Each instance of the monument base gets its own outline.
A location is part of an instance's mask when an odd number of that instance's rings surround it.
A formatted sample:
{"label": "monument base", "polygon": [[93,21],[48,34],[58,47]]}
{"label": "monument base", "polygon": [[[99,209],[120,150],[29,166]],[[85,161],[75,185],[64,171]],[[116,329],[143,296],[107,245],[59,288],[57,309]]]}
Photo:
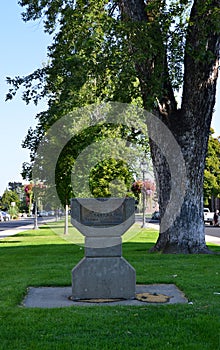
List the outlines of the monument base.
{"label": "monument base", "polygon": [[74,300],[99,298],[120,299],[135,299],[136,277],[135,269],[122,257],[105,257],[91,258],[85,257],[72,269],[72,299]]}

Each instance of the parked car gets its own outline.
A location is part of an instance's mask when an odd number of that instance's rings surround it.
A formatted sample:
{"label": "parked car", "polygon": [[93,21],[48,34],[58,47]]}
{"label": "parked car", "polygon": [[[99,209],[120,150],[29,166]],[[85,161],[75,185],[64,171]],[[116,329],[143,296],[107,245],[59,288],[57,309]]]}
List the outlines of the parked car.
{"label": "parked car", "polygon": [[204,217],[204,223],[210,223],[208,224],[213,225],[214,213],[215,212],[211,212],[209,208],[205,208],[203,209]]}
{"label": "parked car", "polygon": [[55,211],[54,210],[50,210],[49,212],[48,210],[48,216],[55,216]]}
{"label": "parked car", "polygon": [[159,211],[155,211],[152,215],[151,219],[154,220],[160,220],[160,212]]}
{"label": "parked car", "polygon": [[39,217],[43,217],[48,216],[48,212],[44,210],[43,210],[39,212],[38,215]]}
{"label": "parked car", "polygon": [[0,212],[0,221],[9,221],[10,220],[10,216],[7,212],[1,211]]}

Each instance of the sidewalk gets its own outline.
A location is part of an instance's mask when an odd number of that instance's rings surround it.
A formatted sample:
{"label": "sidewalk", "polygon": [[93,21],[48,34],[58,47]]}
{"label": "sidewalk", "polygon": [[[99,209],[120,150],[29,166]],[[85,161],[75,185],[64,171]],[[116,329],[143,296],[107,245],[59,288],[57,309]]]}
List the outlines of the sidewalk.
{"label": "sidewalk", "polygon": [[[34,217],[33,219],[33,223],[26,225],[20,226],[15,228],[2,231],[0,231],[0,239],[2,239],[6,237],[15,235],[21,232],[33,229],[34,227]],[[51,220],[44,219],[43,221],[39,222],[38,221],[38,226],[40,226],[44,224],[48,221],[54,221],[54,219],[49,219]]]}
{"label": "sidewalk", "polygon": [[0,231],[0,239],[2,239],[6,237],[15,235],[21,232],[26,231],[32,229],[33,229],[34,225],[35,224],[29,224],[31,225],[26,225],[15,228],[2,231]]}
{"label": "sidewalk", "polygon": [[[211,243],[215,244],[220,245],[220,237],[211,236],[209,235],[205,235],[206,243]],[[158,224],[150,223],[149,224],[148,222],[147,227],[152,228],[158,230],[159,228],[158,229]]]}
{"label": "sidewalk", "polygon": [[220,238],[218,237],[207,235],[205,236],[206,240],[207,243],[211,243],[215,244],[220,245]]}

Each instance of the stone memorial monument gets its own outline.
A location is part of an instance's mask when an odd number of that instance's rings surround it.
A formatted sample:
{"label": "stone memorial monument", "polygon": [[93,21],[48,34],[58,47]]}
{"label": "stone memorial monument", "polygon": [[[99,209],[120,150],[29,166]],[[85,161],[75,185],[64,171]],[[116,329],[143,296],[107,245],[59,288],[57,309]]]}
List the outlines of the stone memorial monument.
{"label": "stone memorial monument", "polygon": [[85,256],[72,270],[72,300],[89,299],[135,299],[136,277],[134,268],[122,257],[122,236],[135,221],[135,204],[133,198],[102,198],[98,199],[92,198],[76,198],[71,200],[71,219],[72,225],[78,229],[85,237]]}

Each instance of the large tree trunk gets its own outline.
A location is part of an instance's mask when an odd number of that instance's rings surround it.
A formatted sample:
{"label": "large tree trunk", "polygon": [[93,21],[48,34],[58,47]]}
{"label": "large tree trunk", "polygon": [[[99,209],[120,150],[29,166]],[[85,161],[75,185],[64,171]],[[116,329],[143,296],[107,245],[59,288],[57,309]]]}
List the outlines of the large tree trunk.
{"label": "large tree trunk", "polygon": [[[182,101],[182,106],[181,110],[169,115],[168,120],[168,125],[172,133],[180,146],[185,161],[186,171],[185,194],[180,213],[172,225],[167,230],[163,231],[163,218],[160,230],[160,234],[154,250],[162,250],[163,252],[200,253],[204,253],[209,252],[205,242],[205,236],[203,218],[203,178],[208,139],[215,100],[218,69],[219,34],[214,32],[211,25],[213,18],[209,18],[214,14],[204,12],[198,14],[199,7],[205,4],[200,1],[195,1],[191,13],[191,25],[188,30],[184,67],[185,71]],[[160,160],[155,157],[154,147],[152,152],[157,170],[161,176],[159,180],[160,186],[159,190],[160,206],[162,210],[162,216],[166,209],[167,203],[163,200],[164,195],[167,191],[166,184],[167,180],[165,168],[161,171],[161,166],[164,167]],[[220,2],[213,1],[210,7],[215,5],[219,7]],[[212,58],[209,57],[212,52]],[[203,60],[199,58],[203,56]]]}
{"label": "large tree trunk", "polygon": [[[207,136],[209,132],[209,127],[200,129],[199,125],[195,126],[196,116],[192,118],[190,124],[187,129],[180,128],[180,123],[175,119],[179,117],[178,111],[173,117],[172,134],[180,147],[179,151],[182,157],[178,157],[178,153],[176,153],[176,149],[170,149],[166,152],[170,153],[171,160],[168,165],[166,158],[155,143],[151,141],[151,150],[159,192],[159,203],[161,214],[160,234],[156,243],[152,251],[162,251],[168,253],[206,253],[210,251],[206,248],[205,238],[203,216],[203,178],[207,140]],[[177,171],[170,171],[170,162],[176,163]],[[184,181],[178,183],[178,176],[185,176]],[[176,192],[175,198],[170,196],[172,191]],[[171,200],[171,209],[167,212]],[[153,126],[153,131],[149,130],[154,134],[155,130]],[[164,137],[162,135],[156,137]],[[166,147],[170,147],[169,143]]]}
{"label": "large tree trunk", "polygon": [[[213,0],[207,5],[205,0],[195,0],[192,7],[185,47],[184,70],[184,80],[181,110],[177,110],[174,100],[174,94],[169,78],[166,61],[166,53],[163,67],[164,79],[162,88],[166,95],[166,100],[158,103],[157,117],[164,123],[172,136],[164,138],[163,132],[158,133],[158,129],[151,121],[148,126],[151,139],[151,150],[158,188],[158,194],[161,217],[160,231],[158,239],[152,250],[170,253],[208,253],[209,251],[206,245],[203,218],[203,177],[209,132],[215,100],[217,75],[218,75],[219,35],[214,28],[214,8],[220,6],[220,0]],[[134,22],[148,20],[146,16],[148,4],[160,4],[159,0],[141,1],[130,1],[124,0],[119,2],[123,13]],[[144,105],[148,107],[149,92],[152,88],[149,84],[149,77],[154,74],[155,65],[162,63],[156,58],[154,62],[147,60],[143,66],[136,62],[136,67],[141,86]],[[185,181],[178,182],[178,170],[180,178],[185,172]],[[170,163],[174,169],[176,161],[176,169],[173,174],[170,168]],[[173,136],[176,142],[170,142]],[[179,156],[176,148],[180,149]],[[162,150],[160,144],[164,144]]]}

